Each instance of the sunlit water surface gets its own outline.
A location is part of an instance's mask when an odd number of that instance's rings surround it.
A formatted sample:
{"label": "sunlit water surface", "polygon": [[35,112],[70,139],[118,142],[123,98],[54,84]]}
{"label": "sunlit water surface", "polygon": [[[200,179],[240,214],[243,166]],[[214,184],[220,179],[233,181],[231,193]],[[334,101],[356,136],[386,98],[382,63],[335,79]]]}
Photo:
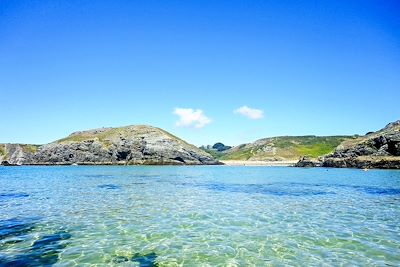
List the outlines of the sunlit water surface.
{"label": "sunlit water surface", "polygon": [[98,167],[70,166],[66,167],[0,167],[0,266],[113,266],[299,266],[351,266],[400,266],[400,171],[379,170],[331,169],[318,168],[308,169],[277,167],[229,167],[225,166],[187,167]]}

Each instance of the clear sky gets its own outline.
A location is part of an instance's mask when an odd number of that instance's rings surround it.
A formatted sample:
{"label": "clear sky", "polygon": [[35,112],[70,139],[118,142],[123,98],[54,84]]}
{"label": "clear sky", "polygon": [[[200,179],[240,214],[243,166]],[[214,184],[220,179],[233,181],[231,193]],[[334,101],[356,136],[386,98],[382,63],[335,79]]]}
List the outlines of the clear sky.
{"label": "clear sky", "polygon": [[209,144],[221,141],[228,145],[235,145],[265,137],[281,135],[306,135],[361,134],[381,128],[390,122],[400,118],[400,2],[380,0],[284,1],[234,1],[150,1],[113,1],[0,0],[0,142],[46,143],[63,137],[74,131],[107,126],[119,126],[135,124],[148,124],[160,127],[196,145]]}

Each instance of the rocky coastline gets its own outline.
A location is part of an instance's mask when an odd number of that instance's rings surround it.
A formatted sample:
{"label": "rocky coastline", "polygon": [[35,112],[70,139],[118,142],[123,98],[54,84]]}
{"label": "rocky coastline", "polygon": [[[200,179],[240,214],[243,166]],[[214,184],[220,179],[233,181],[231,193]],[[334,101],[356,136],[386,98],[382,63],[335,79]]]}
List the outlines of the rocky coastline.
{"label": "rocky coastline", "polygon": [[303,156],[296,163],[282,164],[287,161],[278,162],[280,164],[272,164],[267,160],[228,160],[224,164],[224,160],[218,161],[218,157],[214,157],[208,153],[159,128],[143,125],[137,125],[115,128],[101,128],[73,133],[65,138],[43,145],[15,144],[0,144],[0,165],[7,166],[32,165],[159,165],[215,165],[219,164],[248,166],[259,165],[266,166],[281,165],[300,167],[320,167],[377,169],[400,169],[400,119],[375,132],[370,132],[364,136],[359,136],[345,139],[333,152],[327,155],[314,158]]}
{"label": "rocky coastline", "polygon": [[296,164],[297,167],[324,167],[347,168],[354,168],[371,169],[375,168],[382,169],[400,169],[400,120],[397,121],[392,123],[390,123],[382,129],[376,132],[371,132],[363,136],[351,140],[347,140],[340,144],[333,153],[319,158],[316,161],[306,157],[302,157]]}
{"label": "rocky coastline", "polygon": [[76,132],[67,137],[48,144],[42,145],[4,144],[0,145],[0,161],[3,166],[23,165],[208,165],[221,164],[213,159],[211,155],[161,129],[155,127],[142,125],[135,125],[126,127],[114,128],[105,128]]}

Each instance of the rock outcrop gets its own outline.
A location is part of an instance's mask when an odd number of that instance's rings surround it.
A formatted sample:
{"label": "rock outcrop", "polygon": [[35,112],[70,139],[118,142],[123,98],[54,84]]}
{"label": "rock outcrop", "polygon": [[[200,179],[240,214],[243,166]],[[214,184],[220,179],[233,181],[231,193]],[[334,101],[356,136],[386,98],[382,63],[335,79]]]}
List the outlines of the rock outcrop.
{"label": "rock outcrop", "polygon": [[0,144],[0,161],[1,165],[9,166],[16,165],[22,165],[29,162],[32,162],[34,154],[37,150],[39,146],[38,145],[20,144]]}
{"label": "rock outcrop", "polygon": [[219,164],[210,155],[194,146],[189,144],[161,129],[149,126],[138,125],[116,128],[105,128],[76,132],[65,138],[45,145],[39,146],[12,144],[7,144],[0,146],[0,160],[4,165],[8,164],[15,165],[69,165],[73,164],[92,165],[190,165]]}
{"label": "rock outcrop", "polygon": [[322,165],[322,163],[321,158],[315,159],[311,158],[307,156],[304,156],[299,159],[299,161],[293,166],[296,167],[321,167]]}
{"label": "rock outcrop", "polygon": [[[333,153],[321,158],[321,165],[325,167],[354,168],[373,168],[396,169],[400,169],[400,120],[389,124],[384,128],[376,132],[370,132],[364,136],[351,139],[345,141],[340,144]],[[306,163],[304,159],[301,159],[296,166],[300,166]]]}

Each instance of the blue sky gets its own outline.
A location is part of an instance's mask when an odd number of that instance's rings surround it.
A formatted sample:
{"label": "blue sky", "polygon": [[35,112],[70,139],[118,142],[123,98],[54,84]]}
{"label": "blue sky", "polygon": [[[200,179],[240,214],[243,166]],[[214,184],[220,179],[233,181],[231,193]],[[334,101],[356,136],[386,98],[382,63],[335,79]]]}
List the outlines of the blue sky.
{"label": "blue sky", "polygon": [[160,127],[196,145],[211,144],[220,141],[230,145],[253,141],[263,137],[282,135],[304,135],[363,134],[400,118],[400,3],[396,1],[249,1],[99,1],[36,1],[0,0],[0,105],[2,112],[0,118],[0,142],[46,143],[64,137],[73,131],[108,126],[148,124]]}

